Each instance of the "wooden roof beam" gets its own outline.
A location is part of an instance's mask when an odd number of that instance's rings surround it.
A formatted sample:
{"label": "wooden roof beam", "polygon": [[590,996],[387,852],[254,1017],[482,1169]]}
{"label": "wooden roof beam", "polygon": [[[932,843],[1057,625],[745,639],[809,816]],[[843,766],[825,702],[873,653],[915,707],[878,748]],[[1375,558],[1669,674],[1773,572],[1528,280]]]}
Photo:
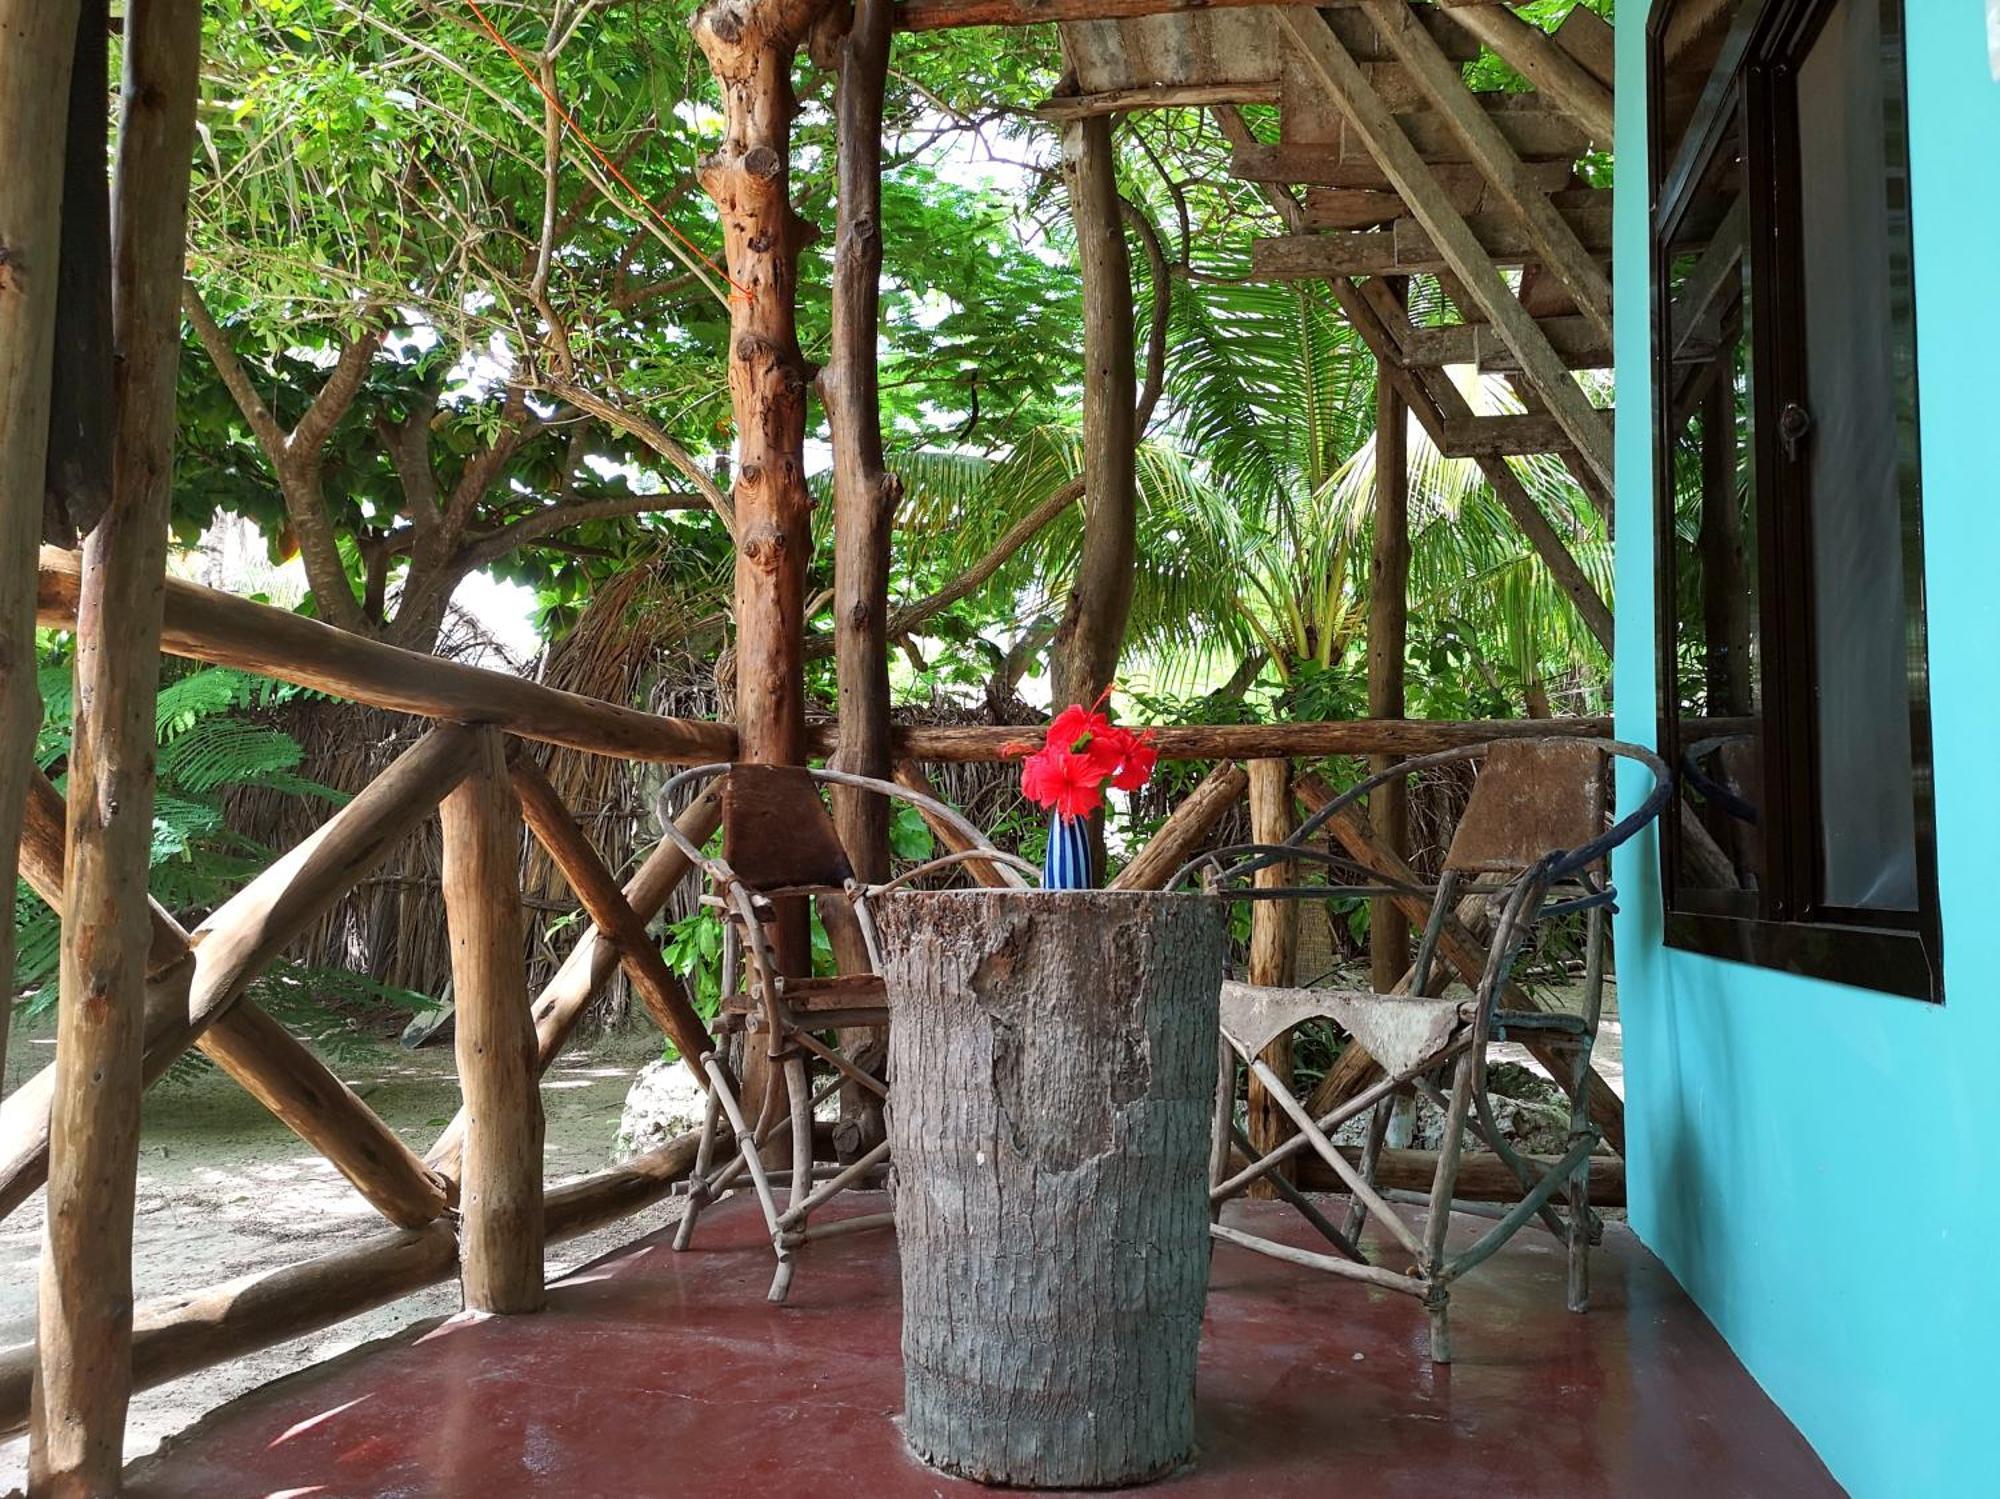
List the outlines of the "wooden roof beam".
{"label": "wooden roof beam", "polygon": [[1505,4],[1462,7],[1454,18],[1532,85],[1538,94],[1573,117],[1597,145],[1609,148],[1615,136],[1613,93],[1548,33],[1524,20]]}
{"label": "wooden roof beam", "polygon": [[[1581,313],[1599,323],[1604,338],[1611,339],[1611,288],[1608,274],[1592,260],[1570,225],[1545,195],[1517,186],[1520,156],[1465,84],[1463,72],[1439,50],[1427,29],[1418,21],[1405,0],[1365,0],[1366,10],[1465,149],[1507,203],[1520,216],[1545,265],[1573,296]],[[1287,17],[1285,22],[1297,31],[1300,17]],[[1589,446],[1578,436],[1579,448]]]}
{"label": "wooden roof beam", "polygon": [[[1358,283],[1343,277],[1330,277],[1326,284],[1352,325],[1377,358],[1379,377],[1390,382],[1435,443],[1442,440],[1447,415],[1455,420],[1473,414],[1463,396],[1441,370],[1422,375],[1406,359],[1402,342],[1371,304],[1371,292],[1393,309],[1393,324],[1407,333],[1410,325],[1406,310],[1373,281]],[[1614,618],[1610,607],[1549,520],[1503,458],[1482,458],[1475,461],[1560,588],[1570,597],[1582,620],[1608,654],[1613,648]],[[1303,221],[1304,209],[1285,187],[1267,183],[1262,186],[1264,196],[1288,228],[1297,231]],[[1227,105],[1211,110],[1225,136],[1239,153],[1255,139],[1240,112]]]}
{"label": "wooden roof beam", "polygon": [[[1608,484],[1612,482],[1613,458],[1609,424],[1579,388],[1537,324],[1521,304],[1469,226],[1338,37],[1317,12],[1285,10],[1278,20],[1296,42],[1315,76],[1363,136],[1381,167],[1550,405],[1551,411],[1586,462]],[[1464,110],[1488,127],[1491,123],[1464,87],[1461,75],[1442,56],[1403,6],[1371,7],[1380,24],[1397,26],[1393,34],[1406,63],[1430,87],[1431,62],[1445,70]],[[1573,243],[1574,232],[1545,197],[1538,200]],[[1498,181],[1502,162],[1494,162],[1496,186],[1511,188],[1511,174]],[[1440,102],[1453,99],[1448,89],[1436,89]],[[1505,161],[1519,163],[1501,142]],[[1456,106],[1441,102],[1441,108],[1456,112]]]}
{"label": "wooden roof beam", "polygon": [[[900,30],[917,32],[974,27],[1003,27],[1050,23],[1114,21],[1223,9],[1328,4],[1329,0],[904,0],[897,10],[895,25]],[[1442,8],[1460,9],[1490,4],[1493,0],[1433,0]],[[1331,0],[1332,6],[1351,7],[1360,0]]]}

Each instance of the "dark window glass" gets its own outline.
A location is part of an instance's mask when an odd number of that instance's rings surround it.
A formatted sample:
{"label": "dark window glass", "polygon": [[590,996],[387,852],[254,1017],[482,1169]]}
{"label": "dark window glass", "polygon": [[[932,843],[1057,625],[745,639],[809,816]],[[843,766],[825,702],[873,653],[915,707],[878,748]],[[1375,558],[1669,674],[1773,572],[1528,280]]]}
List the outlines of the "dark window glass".
{"label": "dark window glass", "polygon": [[1808,459],[1817,671],[1817,730],[1824,901],[1833,906],[1917,910],[1918,892],[1908,671],[1893,321],[1890,198],[1879,0],[1840,0],[1831,6],[1796,72],[1797,132],[1806,407],[1813,421]]}
{"label": "dark window glass", "polygon": [[1658,439],[1662,740],[1679,774],[1680,802],[1663,835],[1670,943],[1901,992],[1938,997],[1938,933],[1931,811],[1900,0],[1689,0],[1656,8],[1650,39],[1655,151],[1652,184]]}

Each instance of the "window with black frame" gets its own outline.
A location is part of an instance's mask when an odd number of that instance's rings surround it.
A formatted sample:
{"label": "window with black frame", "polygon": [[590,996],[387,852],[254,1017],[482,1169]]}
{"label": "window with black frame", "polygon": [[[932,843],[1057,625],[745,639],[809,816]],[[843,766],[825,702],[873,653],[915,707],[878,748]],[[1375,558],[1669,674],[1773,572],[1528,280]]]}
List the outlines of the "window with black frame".
{"label": "window with black frame", "polygon": [[1650,24],[1651,174],[1662,751],[1679,774],[1679,802],[1662,835],[1668,944],[1921,998],[1942,999],[1930,765],[1901,0],[1666,0]]}

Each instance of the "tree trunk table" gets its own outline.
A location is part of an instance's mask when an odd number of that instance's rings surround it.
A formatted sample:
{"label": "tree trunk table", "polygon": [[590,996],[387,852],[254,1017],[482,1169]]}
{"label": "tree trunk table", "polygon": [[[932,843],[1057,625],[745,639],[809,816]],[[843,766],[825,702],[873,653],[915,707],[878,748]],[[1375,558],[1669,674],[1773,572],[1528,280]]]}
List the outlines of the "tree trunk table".
{"label": "tree trunk table", "polygon": [[939,1469],[981,1482],[1043,1488],[1113,1487],[1161,1477],[1193,1456],[1195,1369],[1209,1264],[1206,1158],[1217,1063],[1218,998],[1227,949],[1224,909],[1205,895],[1090,891],[960,890],[897,892],[878,908],[892,1014],[890,1135],[897,1174],[896,1218],[904,1284],[905,1437],[918,1456]]}

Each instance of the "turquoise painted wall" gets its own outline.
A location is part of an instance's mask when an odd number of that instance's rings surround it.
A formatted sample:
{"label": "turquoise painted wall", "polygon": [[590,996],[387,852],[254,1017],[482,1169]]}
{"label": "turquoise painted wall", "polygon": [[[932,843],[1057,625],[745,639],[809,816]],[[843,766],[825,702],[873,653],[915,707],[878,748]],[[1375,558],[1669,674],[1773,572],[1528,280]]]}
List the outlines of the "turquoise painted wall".
{"label": "turquoise painted wall", "polygon": [[[1661,944],[1656,847],[1628,850],[1618,874],[1625,905],[1617,936],[1626,1049],[1633,1222],[1846,1486],[1862,1499],[1999,1494],[2000,1287],[2000,911],[1992,884],[2000,868],[2000,364],[2000,87],[1989,70],[1983,0],[1907,0],[1922,446],[1946,1001],[1941,1007],[1667,950]],[[1651,486],[1646,258],[1644,31],[1648,0],[1621,7],[1618,43],[1617,357],[1619,370],[1616,695],[1622,736],[1655,741]]]}

